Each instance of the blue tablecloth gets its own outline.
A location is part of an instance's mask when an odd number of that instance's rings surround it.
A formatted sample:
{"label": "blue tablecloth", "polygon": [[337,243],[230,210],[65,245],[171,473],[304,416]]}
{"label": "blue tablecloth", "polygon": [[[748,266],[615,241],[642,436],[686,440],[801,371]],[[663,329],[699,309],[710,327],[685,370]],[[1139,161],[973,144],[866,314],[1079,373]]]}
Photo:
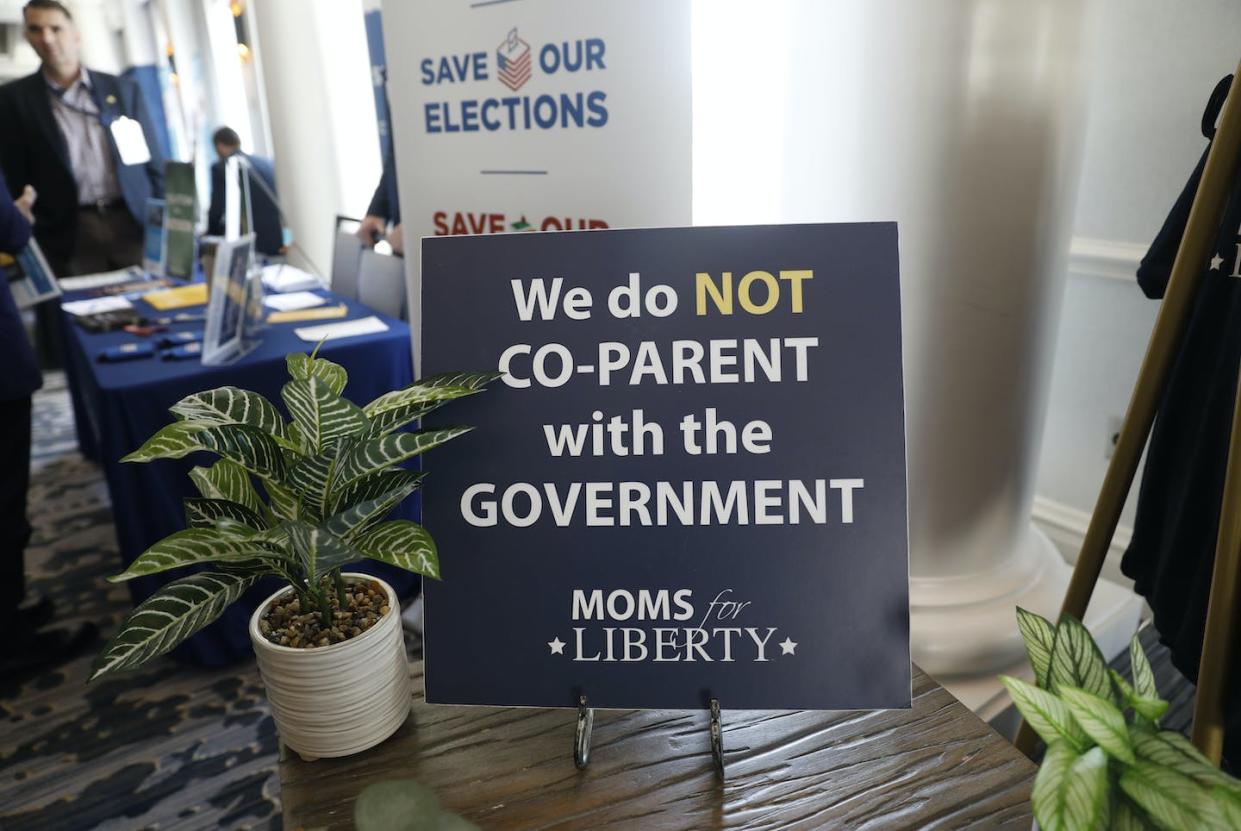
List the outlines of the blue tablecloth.
{"label": "blue tablecloth", "polygon": [[[102,364],[96,358],[112,346],[153,340],[122,332],[92,333],[79,326],[66,313],[61,321],[66,347],[66,366],[81,451],[104,467],[121,556],[118,572],[156,541],[185,527],[182,498],[198,495],[187,474],[193,466],[209,464],[217,457],[201,452],[179,460],[160,460],[143,464],[122,464],[117,461],[173,420],[168,408],[187,394],[230,384],[260,393],[285,411],[279,392],[288,379],[284,357],[291,352],[310,352],[315,345],[298,339],[293,329],[333,321],[317,321],[269,325],[262,333],[259,346],[228,366],[203,366],[198,359],[163,361],[157,357]],[[389,390],[406,386],[413,381],[408,324],[380,315],[356,302],[322,291],[329,303],[347,303],[349,320],[374,314],[388,324],[388,331],[325,342],[318,355],[342,365],[350,375],[344,396],[361,405]],[[252,656],[247,630],[249,617],[257,606],[282,584],[275,579],[262,581],[218,620],[173,652],[175,658],[209,667],[227,664]],[[380,575],[403,597],[414,591],[419,579],[413,574],[368,561],[352,569]],[[137,603],[182,572],[137,579],[128,584]],[[413,497],[393,513],[394,518],[418,519],[419,501]],[[133,301],[139,314],[152,317],[169,316],[175,312],[159,312],[140,300]],[[202,321],[170,325],[169,332],[202,330]],[[81,299],[89,292],[68,293],[64,300]],[[192,307],[176,311],[201,313],[204,307]]]}

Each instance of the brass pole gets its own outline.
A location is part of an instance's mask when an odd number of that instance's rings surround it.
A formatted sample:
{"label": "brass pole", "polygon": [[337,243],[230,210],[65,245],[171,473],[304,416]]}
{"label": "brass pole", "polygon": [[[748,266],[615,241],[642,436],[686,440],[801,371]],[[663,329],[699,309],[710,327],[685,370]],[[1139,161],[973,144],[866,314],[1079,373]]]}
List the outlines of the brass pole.
{"label": "brass pole", "polygon": [[1217,539],[1217,543],[1195,702],[1192,739],[1200,751],[1218,765],[1222,754],[1226,696],[1232,663],[1236,658],[1235,636],[1238,625],[1238,598],[1241,593],[1241,378],[1239,378]]}
{"label": "brass pole", "polygon": [[[1221,221],[1241,149],[1241,67],[1240,63],[1223,108],[1160,308],[1119,435],[1060,612],[1082,618],[1095,587],[1154,420],[1156,411],[1188,322],[1189,313],[1201,283],[1202,272]],[[1023,753],[1031,756],[1037,736],[1023,723],[1016,744]]]}

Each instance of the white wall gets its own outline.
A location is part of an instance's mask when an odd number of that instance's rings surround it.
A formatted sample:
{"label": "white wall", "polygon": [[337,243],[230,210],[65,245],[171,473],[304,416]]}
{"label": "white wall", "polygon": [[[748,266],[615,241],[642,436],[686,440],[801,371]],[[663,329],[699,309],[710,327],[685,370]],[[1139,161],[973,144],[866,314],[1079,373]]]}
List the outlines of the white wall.
{"label": "white wall", "polygon": [[[1229,0],[1195,0],[1176,4],[1160,0],[1097,0],[1102,14],[1090,78],[1090,107],[1081,182],[1074,216],[1074,234],[1036,490],[1035,516],[1074,558],[1106,469],[1108,437],[1114,419],[1123,415],[1157,311],[1157,303],[1144,299],[1133,278],[1134,270],[1206,145],[1198,128],[1205,101],[1219,78],[1234,71],[1241,53],[1241,5]],[[1117,577],[1116,561],[1128,540],[1135,499],[1131,496],[1104,575]]]}
{"label": "white wall", "polygon": [[357,0],[251,0],[271,122],[273,153],[282,204],[300,252],[295,251],[291,259],[298,265],[326,276],[331,260],[335,214],[361,216],[380,177],[381,165],[361,2]]}

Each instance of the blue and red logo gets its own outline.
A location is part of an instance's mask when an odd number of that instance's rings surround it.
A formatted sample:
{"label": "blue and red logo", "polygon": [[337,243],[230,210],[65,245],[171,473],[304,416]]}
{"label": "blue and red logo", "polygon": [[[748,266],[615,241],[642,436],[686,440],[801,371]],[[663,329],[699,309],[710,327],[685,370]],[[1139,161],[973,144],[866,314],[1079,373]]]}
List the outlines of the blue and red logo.
{"label": "blue and red logo", "polygon": [[532,72],[532,54],[529,44],[517,36],[519,31],[514,27],[497,49],[497,73],[499,80],[515,93],[530,79]]}

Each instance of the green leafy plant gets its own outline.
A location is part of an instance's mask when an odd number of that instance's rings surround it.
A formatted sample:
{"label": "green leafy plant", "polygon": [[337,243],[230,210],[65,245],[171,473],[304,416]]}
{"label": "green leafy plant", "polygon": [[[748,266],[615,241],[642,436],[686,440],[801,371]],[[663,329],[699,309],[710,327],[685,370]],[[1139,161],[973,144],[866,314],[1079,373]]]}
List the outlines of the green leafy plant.
{"label": "green leafy plant", "polygon": [[1009,676],[1000,676],[1022,715],[1048,746],[1034,784],[1032,798],[1034,815],[1042,831],[1069,831],[1163,829],[1241,829],[1241,782],[1221,772],[1180,733],[1159,728],[1169,703],[1159,697],[1151,667],[1136,635],[1130,645],[1133,682],[1109,668],[1093,638],[1077,619],[1064,614],[1056,627],[1039,615],[1017,608],[1018,623],[1035,676],[1035,685]]}
{"label": "green leafy plant", "polygon": [[478,831],[478,827],[457,814],[443,809],[433,791],[413,780],[384,781],[368,785],[355,800],[354,820],[357,831]]}
{"label": "green leafy plant", "polygon": [[498,373],[448,373],[422,379],[405,388],[387,393],[360,408],[341,396],[348,378],[343,367],[315,355],[289,354],[286,365],[291,379],[280,392],[292,419],[286,422],[272,402],[253,392],[227,386],[190,395],[170,408],[176,419],[121,461],[136,462],[180,458],[197,451],[209,451],[221,457],[209,467],[195,467],[189,474],[202,496],[185,499],[186,528],[154,544],[111,581],[116,582],[207,562],[213,568],[172,581],[138,606],[97,658],[91,678],[139,666],[168,651],[211,622],[262,576],[276,575],[293,586],[303,610],[318,610],[323,627],[332,625],[329,592],[336,591],[341,610],[351,605],[339,570],[346,563],[369,558],[438,580],[439,564],[435,543],[424,528],[408,520],[382,521],[386,515],[419,487],[422,477],[397,465],[471,430],[460,426],[402,432],[401,428],[450,401],[480,392]]}

